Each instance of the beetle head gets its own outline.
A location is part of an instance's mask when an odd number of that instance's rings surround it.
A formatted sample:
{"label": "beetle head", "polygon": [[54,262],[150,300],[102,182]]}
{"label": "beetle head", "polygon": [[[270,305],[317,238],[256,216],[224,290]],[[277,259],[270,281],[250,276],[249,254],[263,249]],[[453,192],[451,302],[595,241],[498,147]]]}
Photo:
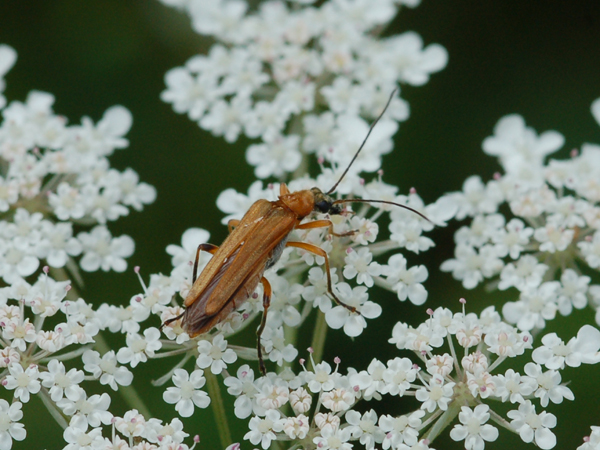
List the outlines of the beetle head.
{"label": "beetle head", "polygon": [[314,197],[314,210],[323,213],[327,213],[333,215],[337,215],[341,214],[342,210],[339,205],[334,205],[334,199],[330,196],[324,193],[318,188],[314,186],[311,190]]}

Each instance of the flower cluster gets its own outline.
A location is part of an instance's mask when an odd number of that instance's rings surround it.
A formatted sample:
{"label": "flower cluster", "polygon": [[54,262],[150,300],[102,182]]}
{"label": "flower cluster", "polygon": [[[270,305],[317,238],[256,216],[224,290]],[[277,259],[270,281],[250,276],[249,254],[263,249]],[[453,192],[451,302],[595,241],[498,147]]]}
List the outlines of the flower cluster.
{"label": "flower cluster", "polygon": [[[243,438],[265,449],[270,448],[273,440],[292,440],[303,446],[315,445],[320,449],[349,449],[358,441],[368,450],[373,450],[378,443],[382,449],[430,448],[429,443],[445,428],[458,421],[450,431],[451,438],[457,441],[465,440],[465,449],[484,449],[484,441],[495,441],[500,433],[489,421],[518,433],[525,442],[534,442],[542,449],[554,448],[556,439],[551,430],[556,424],[556,416],[545,411],[537,412],[533,400],[537,399],[542,407],[568,399],[573,401],[573,393],[561,381],[560,371],[567,365],[574,367],[584,363],[600,362],[600,331],[585,325],[566,345],[554,334],[545,336],[522,373],[509,368],[502,372],[498,370],[501,365],[512,366],[511,358],[521,357],[533,347],[531,335],[503,322],[493,307],[488,307],[480,315],[452,312],[444,307],[430,312],[430,319],[415,328],[399,322],[394,328],[390,341],[399,349],[413,351],[420,365],[405,357],[397,357],[386,362],[373,359],[366,370],[358,371],[351,368],[346,376],[339,372],[339,358],[334,369],[326,362],[315,363],[311,357],[311,369],[306,368],[296,375],[288,367],[278,375],[270,374],[255,380],[253,370],[247,365],[240,366],[235,377],[224,378],[229,393],[235,396],[235,415],[242,419],[250,417],[249,430]],[[357,402],[380,399],[385,395],[395,397],[413,396],[421,405],[417,410],[401,416],[377,414],[373,408],[362,414],[353,409]],[[490,408],[496,402],[511,403],[515,408],[507,413],[508,421]],[[558,347],[568,350],[557,355]],[[445,343],[448,351],[442,350]]]}
{"label": "flower cluster", "polygon": [[63,436],[67,444],[63,450],[102,449],[144,450],[148,449],[159,450],[192,450],[199,441],[198,436],[194,437],[194,442],[190,447],[182,441],[190,435],[183,431],[183,423],[175,417],[170,423],[163,423],[160,419],[152,418],[147,420],[136,409],[127,411],[122,417],[114,417],[110,420],[111,428],[110,438],[103,435],[103,429],[98,427],[88,429],[88,425],[72,421],[65,430]]}
{"label": "flower cluster", "polygon": [[[573,150],[569,160],[551,160],[545,164],[545,157],[560,148],[564,142],[563,136],[552,130],[539,135],[517,115],[510,115],[501,119],[496,126],[494,134],[483,142],[483,149],[488,154],[497,156],[505,172],[484,183],[479,176],[472,176],[465,181],[462,192],[447,194],[457,205],[456,219],[472,218],[470,222],[455,233],[455,257],[443,263],[442,270],[449,271],[468,289],[474,288],[485,279],[495,279],[494,286],[501,290],[514,289],[518,290],[518,299],[505,304],[502,311],[505,318],[522,330],[541,329],[559,313],[566,316],[574,309],[582,309],[589,305],[596,310],[596,322],[600,325],[600,285],[594,285],[590,276],[600,265],[600,145],[584,144],[580,152]],[[500,211],[506,202],[512,215],[508,218]],[[600,104],[597,100],[593,108],[597,117]]]}
{"label": "flower cluster", "polygon": [[[162,99],[172,104],[176,112],[185,113],[203,128],[233,143],[241,133],[260,141],[247,148],[246,159],[254,167],[257,178],[281,177],[299,168],[305,154],[313,153],[343,169],[366,134],[367,125],[361,117],[375,118],[399,82],[417,86],[427,83],[431,73],[441,70],[448,62],[445,48],[434,44],[424,48],[421,38],[412,32],[385,38],[378,37],[396,14],[399,2],[393,0],[324,2],[319,7],[302,2],[291,5],[277,1],[262,2],[256,11],[250,11],[247,1],[221,0],[212,2],[163,0],[167,4],[176,4],[190,16],[194,30],[217,41],[208,54],[192,57],[185,66],[172,69],[166,76],[167,89],[162,94]],[[380,124],[339,192],[347,194],[351,185],[356,183],[359,171],[373,172],[380,167],[381,156],[392,149],[391,137],[399,127],[394,121],[405,121],[409,114],[407,103],[396,95],[384,120]],[[418,1],[400,2],[415,7]]]}
{"label": "flower cluster", "polygon": [[[87,117],[83,117],[81,125],[67,125],[67,119],[52,112],[54,97],[49,93],[31,91],[24,103],[15,101],[6,106],[4,97],[0,97],[3,119],[0,128],[0,275],[6,284],[11,284],[31,275],[39,268],[41,261],[56,269],[69,268],[72,272],[76,267],[72,257],[81,256],[79,263],[84,271],[109,270],[124,271],[127,265],[124,259],[133,253],[134,243],[129,236],[113,237],[106,226],[106,221],[113,221],[129,213],[130,207],[140,211],[144,205],[155,200],[155,190],[149,184],[139,182],[138,176],[131,168],[121,172],[111,169],[107,158],[117,149],[128,147],[128,142],[124,137],[133,122],[130,112],[122,106],[110,107],[96,125]],[[0,78],[16,61],[16,52],[8,46],[0,46]],[[72,226],[77,224],[96,227],[74,235]],[[5,83],[0,79],[0,93]]]}

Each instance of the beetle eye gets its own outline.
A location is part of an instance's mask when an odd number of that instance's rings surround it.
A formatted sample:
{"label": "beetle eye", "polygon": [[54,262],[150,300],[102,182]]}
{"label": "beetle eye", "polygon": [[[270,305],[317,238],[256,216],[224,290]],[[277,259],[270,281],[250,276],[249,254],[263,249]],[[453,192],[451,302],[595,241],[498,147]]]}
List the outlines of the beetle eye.
{"label": "beetle eye", "polygon": [[320,212],[325,213],[329,212],[331,205],[330,203],[324,200],[319,202],[318,201],[315,205],[315,208],[319,210]]}

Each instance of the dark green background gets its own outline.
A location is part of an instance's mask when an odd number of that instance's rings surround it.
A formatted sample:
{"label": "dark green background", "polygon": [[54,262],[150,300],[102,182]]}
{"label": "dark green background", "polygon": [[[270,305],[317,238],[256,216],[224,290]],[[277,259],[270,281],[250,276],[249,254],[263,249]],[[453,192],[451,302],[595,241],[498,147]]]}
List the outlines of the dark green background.
{"label": "dark green background", "polygon": [[[252,170],[244,161],[245,142],[229,145],[203,131],[159,100],[165,72],[208,48],[211,43],[192,33],[187,17],[154,1],[128,0],[103,0],[0,1],[0,42],[13,46],[19,54],[17,64],[7,76],[6,98],[23,101],[28,91],[36,88],[56,95],[55,111],[76,124],[84,114],[97,121],[108,107],[120,103],[133,111],[134,125],[128,136],[132,145],[112,156],[112,165],[120,169],[131,167],[158,190],[158,200],[141,214],[136,212],[112,225],[113,234],[130,234],[138,244],[130,265],[141,265],[143,275],[170,270],[170,257],[163,251],[169,243],[179,243],[182,231],[195,225],[210,230],[213,243],[219,243],[227,233],[214,202],[221,190],[232,187],[244,192],[253,180]],[[600,95],[600,1],[526,1],[426,0],[418,9],[403,11],[394,23],[394,31],[416,30],[427,43],[437,42],[448,48],[449,65],[423,88],[404,88],[401,95],[411,103],[411,118],[399,128],[395,151],[384,159],[385,181],[399,185],[404,192],[414,186],[428,203],[446,192],[458,190],[468,175],[479,174],[487,181],[499,167],[494,159],[483,154],[479,146],[502,115],[519,112],[538,132],[555,128],[567,137],[562,157],[583,142],[600,142],[600,128],[589,112],[590,103]],[[373,292],[386,313],[355,342],[340,333],[331,333],[325,357],[340,356],[345,364],[364,368],[374,355],[383,360],[396,356],[394,347],[385,343],[396,320],[420,323],[425,317],[424,309],[400,303],[390,294]],[[577,400],[545,408],[559,417],[557,448],[575,448],[589,432],[589,424],[600,425],[599,367],[588,367],[564,371],[564,380],[570,380]],[[443,304],[458,307],[457,298],[467,297],[469,310],[478,312],[493,301],[507,301],[499,293],[491,297],[484,290],[464,291],[460,284],[436,270],[442,261],[452,256],[452,227],[432,233],[437,247],[418,258],[408,254],[410,263],[426,263],[431,273],[427,285],[430,295],[426,308]],[[85,299],[91,302],[125,303],[141,289],[131,270],[121,275],[92,274],[86,277]],[[14,448],[62,448],[61,433],[36,398],[24,407],[29,438],[23,443],[14,442]],[[209,410],[184,421],[189,434],[201,433],[202,448],[219,448]],[[589,311],[576,312],[568,320],[558,319],[551,326],[567,339],[581,324],[593,321]],[[485,446],[489,448],[533,448],[501,428],[501,441]],[[148,402],[156,418],[169,419],[175,415],[173,407],[159,401]],[[167,370],[172,361],[159,361],[134,371],[137,375],[151,368],[153,378]],[[161,394],[149,386],[149,380],[136,377],[136,386],[147,399]],[[405,412],[412,404],[405,400],[380,406],[387,412]],[[449,440],[447,433],[432,445],[438,449],[463,447]],[[241,441],[247,422],[233,428],[236,439]],[[115,394],[113,412],[120,413],[126,408]],[[255,345],[249,333],[246,345]],[[253,448],[247,441],[242,448]],[[33,427],[32,415],[38,416]]]}

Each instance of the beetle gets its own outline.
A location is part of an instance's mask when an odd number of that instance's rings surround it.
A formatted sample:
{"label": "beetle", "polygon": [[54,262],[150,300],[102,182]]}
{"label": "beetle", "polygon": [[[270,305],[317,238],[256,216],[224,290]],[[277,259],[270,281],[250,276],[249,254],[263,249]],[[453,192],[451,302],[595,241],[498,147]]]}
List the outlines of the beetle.
{"label": "beetle", "polygon": [[[334,233],[332,220],[324,219],[301,223],[303,219],[315,212],[336,215],[344,213],[339,204],[351,202],[378,203],[392,204],[409,210],[429,221],[423,214],[405,205],[382,200],[356,199],[344,199],[334,200],[331,196],[360,153],[373,129],[389,105],[396,91],[390,97],[383,111],[372,124],[365,138],[346,169],[332,188],[325,192],[318,188],[290,192],[285,183],[281,184],[277,201],[257,200],[240,220],[229,220],[228,227],[230,233],[220,247],[205,243],[198,246],[193,271],[193,285],[184,302],[185,312],[164,322],[163,326],[182,318],[182,327],[192,338],[209,331],[251,296],[260,282],[263,286],[263,314],[257,332],[257,346],[259,365],[262,375],[267,374],[262,353],[261,336],[265,327],[272,291],[270,284],[263,274],[278,261],[285,247],[295,247],[324,258],[328,293],[336,303],[354,313],[357,309],[342,302],[333,292],[329,260],[326,252],[316,245],[288,240],[292,231],[328,227],[329,233],[337,237],[351,235],[354,231],[341,234]],[[210,252],[213,256],[198,277],[197,273],[200,251]]]}

